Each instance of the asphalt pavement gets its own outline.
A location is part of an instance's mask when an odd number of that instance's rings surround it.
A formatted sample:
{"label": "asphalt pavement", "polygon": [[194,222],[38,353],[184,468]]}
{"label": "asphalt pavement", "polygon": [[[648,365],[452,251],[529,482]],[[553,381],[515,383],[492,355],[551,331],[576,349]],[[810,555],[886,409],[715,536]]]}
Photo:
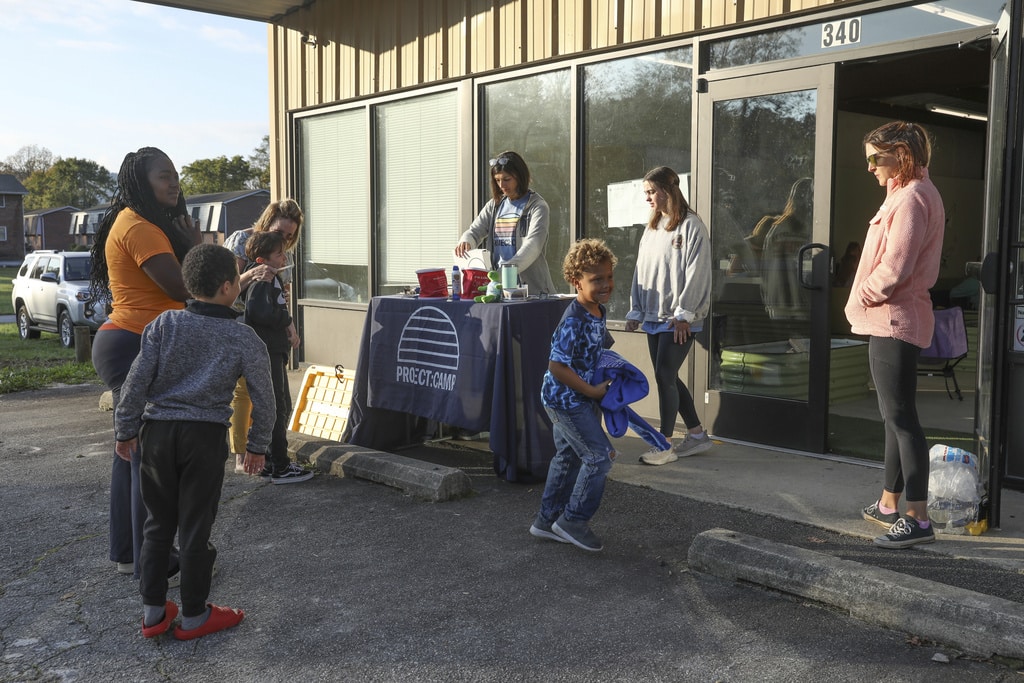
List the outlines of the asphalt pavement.
{"label": "asphalt pavement", "polygon": [[[540,485],[509,484],[494,476],[489,455],[476,441],[428,444],[391,454],[337,454],[342,445],[318,445],[297,434],[290,440],[298,458],[311,460],[322,473],[307,483],[279,487],[233,472],[229,462],[213,542],[220,552],[211,601],[247,610],[245,622],[230,631],[183,644],[167,636],[147,641],[139,634],[140,602],[134,581],[116,573],[105,552],[111,443],[110,414],[98,410],[102,387],[80,386],[0,396],[0,509],[5,521],[0,554],[0,681],[337,681],[796,681],[888,679],[906,681],[1019,681],[1020,662],[928,638],[818,598],[726,575],[709,566],[716,558],[741,556],[712,548],[713,544],[748,543],[744,552],[784,549],[780,561],[850,563],[882,583],[871,588],[875,612],[892,612],[907,583],[969,591],[1017,604],[1024,600],[1024,575],[984,558],[960,558],[937,550],[950,539],[936,541],[932,550],[885,551],[870,545],[871,526],[850,534],[816,521],[817,502],[798,479],[776,489],[776,497],[801,515],[771,507],[750,493],[733,501],[725,491],[741,483],[728,445],[661,468],[640,467],[625,439],[594,526],[606,543],[599,554],[531,537],[526,531],[539,503]],[[398,476],[381,484],[366,478],[390,469],[468,478],[469,494],[440,503],[406,492]],[[830,463],[820,475],[837,490],[851,485],[845,464]],[[783,473],[792,454],[752,453]],[[763,475],[747,477],[768,492],[779,483]],[[864,467],[865,487],[874,490],[881,473]],[[832,496],[837,511],[845,507],[844,496]],[[825,572],[810,583],[827,586]]]}

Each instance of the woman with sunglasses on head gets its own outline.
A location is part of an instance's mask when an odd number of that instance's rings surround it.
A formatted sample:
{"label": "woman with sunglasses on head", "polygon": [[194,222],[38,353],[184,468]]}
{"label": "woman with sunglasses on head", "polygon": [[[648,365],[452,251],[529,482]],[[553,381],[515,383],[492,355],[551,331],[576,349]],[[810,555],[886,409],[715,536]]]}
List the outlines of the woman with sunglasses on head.
{"label": "woman with sunglasses on head", "polygon": [[[891,549],[935,541],[927,511],[929,460],[927,442],[916,411],[917,363],[920,352],[930,344],[935,323],[929,291],[938,278],[945,220],[943,203],[927,172],[932,148],[927,132],[916,123],[890,122],[868,133],[864,139],[868,170],[887,191],[884,202],[870,222],[845,312],[854,334],[869,335],[869,366],[876,391],[885,434],[885,481],[880,499],[862,510],[862,518],[889,528],[887,533],[874,539],[876,544]],[[907,514],[902,516],[898,513],[899,500],[905,491]]]}
{"label": "woman with sunglasses on head", "polygon": [[501,263],[517,267],[520,283],[527,286],[530,294],[553,294],[555,290],[545,256],[545,249],[549,227],[549,206],[538,193],[529,189],[531,177],[525,161],[514,151],[505,151],[490,161],[490,181],[492,196],[468,229],[461,237],[455,249],[456,256],[463,259],[469,250],[486,243],[490,245],[492,263],[488,265],[495,270]]}

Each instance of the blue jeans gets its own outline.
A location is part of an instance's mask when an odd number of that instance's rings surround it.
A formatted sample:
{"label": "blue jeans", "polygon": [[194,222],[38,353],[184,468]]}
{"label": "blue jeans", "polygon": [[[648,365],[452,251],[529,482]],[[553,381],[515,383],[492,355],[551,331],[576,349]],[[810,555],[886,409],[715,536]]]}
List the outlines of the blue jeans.
{"label": "blue jeans", "polygon": [[598,403],[592,403],[565,410],[544,407],[552,422],[556,453],[549,466],[540,512],[545,519],[552,522],[563,516],[567,522],[589,521],[598,509],[603,493],[607,474],[612,466],[610,455],[614,450],[603,429]]}

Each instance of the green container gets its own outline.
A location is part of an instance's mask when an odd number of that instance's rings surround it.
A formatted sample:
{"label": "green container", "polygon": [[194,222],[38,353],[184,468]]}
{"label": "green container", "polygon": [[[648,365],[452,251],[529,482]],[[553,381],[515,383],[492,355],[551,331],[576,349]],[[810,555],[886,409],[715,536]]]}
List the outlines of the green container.
{"label": "green container", "polygon": [[[739,393],[802,400],[807,400],[809,339],[795,339],[723,348],[720,374],[723,390]],[[831,339],[829,394],[829,404],[868,397],[870,376],[866,342],[847,339]]]}

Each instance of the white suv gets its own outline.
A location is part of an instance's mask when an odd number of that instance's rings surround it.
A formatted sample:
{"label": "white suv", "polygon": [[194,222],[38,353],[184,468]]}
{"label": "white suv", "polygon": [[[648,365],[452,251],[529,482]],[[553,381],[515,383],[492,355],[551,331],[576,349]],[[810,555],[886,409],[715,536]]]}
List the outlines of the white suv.
{"label": "white suv", "polygon": [[89,293],[91,256],[88,252],[38,250],[27,255],[13,281],[12,300],[20,336],[22,340],[38,338],[41,331],[57,333],[63,346],[68,349],[74,347],[74,326],[88,326],[94,333],[106,319],[105,304],[92,301]]}

